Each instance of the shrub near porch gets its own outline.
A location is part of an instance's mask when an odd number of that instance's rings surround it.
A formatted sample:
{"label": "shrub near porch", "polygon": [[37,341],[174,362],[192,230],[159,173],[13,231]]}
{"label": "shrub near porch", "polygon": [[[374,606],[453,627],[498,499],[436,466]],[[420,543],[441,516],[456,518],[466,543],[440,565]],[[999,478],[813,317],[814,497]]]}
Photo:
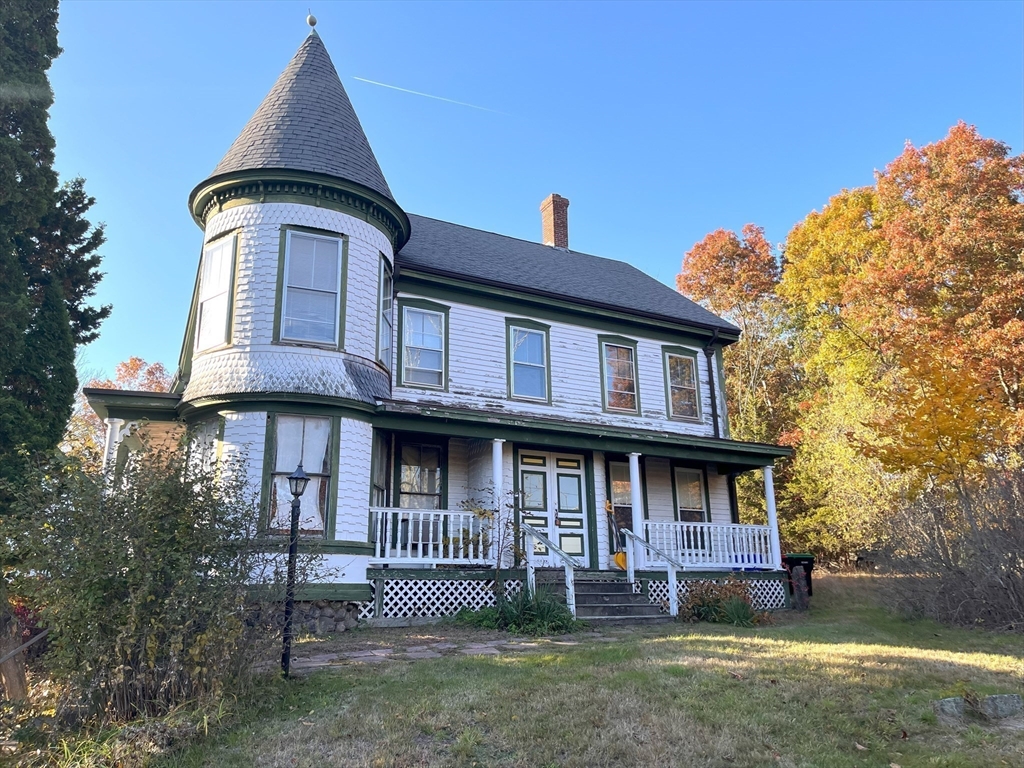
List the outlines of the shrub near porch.
{"label": "shrub near porch", "polygon": [[[706,624],[676,624],[642,632],[604,631],[604,641],[582,633],[579,645],[545,644],[535,653],[476,658],[458,654],[427,661],[348,666],[290,683],[269,682],[256,701],[239,711],[236,728],[159,764],[165,766],[446,766],[450,765],[555,766],[888,766],[1016,766],[1024,759],[1024,731],[972,722],[959,726],[940,725],[931,714],[931,700],[969,690],[979,693],[1020,692],[1024,659],[1017,637],[944,628],[928,622],[907,622],[891,617],[873,604],[871,580],[830,577],[817,583],[810,617],[788,615],[768,628],[742,629]],[[360,647],[414,645],[446,637],[455,641],[491,636],[441,626],[411,630],[367,630],[300,648],[301,654]]]}

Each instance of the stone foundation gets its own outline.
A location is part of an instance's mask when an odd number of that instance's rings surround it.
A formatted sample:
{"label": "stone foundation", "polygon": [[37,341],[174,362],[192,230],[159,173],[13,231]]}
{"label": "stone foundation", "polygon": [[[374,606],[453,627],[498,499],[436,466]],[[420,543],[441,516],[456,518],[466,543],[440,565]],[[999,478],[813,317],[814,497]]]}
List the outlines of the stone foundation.
{"label": "stone foundation", "polygon": [[[308,634],[319,635],[344,632],[357,626],[361,606],[360,602],[342,601],[319,600],[311,602],[294,602],[293,625],[295,635]],[[274,619],[279,625],[283,625],[283,604]]]}

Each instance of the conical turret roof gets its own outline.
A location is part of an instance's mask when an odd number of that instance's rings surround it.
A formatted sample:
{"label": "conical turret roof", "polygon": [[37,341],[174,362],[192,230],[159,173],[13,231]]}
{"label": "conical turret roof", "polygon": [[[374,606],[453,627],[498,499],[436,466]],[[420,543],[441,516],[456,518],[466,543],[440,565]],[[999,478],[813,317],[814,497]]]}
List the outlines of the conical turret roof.
{"label": "conical turret roof", "polygon": [[213,177],[238,171],[276,169],[324,174],[360,184],[394,202],[391,192],[324,44],[316,32],[312,30],[271,90],[213,172]]}

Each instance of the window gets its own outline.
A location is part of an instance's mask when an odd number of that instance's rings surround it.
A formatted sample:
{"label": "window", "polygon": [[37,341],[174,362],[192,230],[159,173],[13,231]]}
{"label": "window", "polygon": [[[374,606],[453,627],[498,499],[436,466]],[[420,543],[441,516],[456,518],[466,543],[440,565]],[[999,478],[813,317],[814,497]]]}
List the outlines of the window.
{"label": "window", "polygon": [[605,342],[603,346],[605,401],[606,409],[638,413],[635,361],[635,347]]}
{"label": "window", "polygon": [[510,397],[546,401],[549,397],[548,386],[548,368],[547,331],[538,329],[509,324]]}
{"label": "window", "polygon": [[677,513],[677,520],[683,522],[705,522],[705,498],[703,490],[703,475],[701,471],[693,469],[676,468],[674,472]]}
{"label": "window", "polygon": [[409,509],[442,509],[442,450],[440,445],[402,444],[400,449],[399,492],[399,507]]}
{"label": "window", "polygon": [[392,364],[393,314],[393,278],[392,267],[385,258],[381,255],[379,310],[378,341],[378,358],[390,371]]}
{"label": "window", "polygon": [[331,433],[332,427],[330,418],[279,415],[275,421],[275,438],[276,452],[271,487],[271,528],[283,532],[290,530],[290,509],[292,498],[289,490],[288,477],[301,461],[305,473],[311,478],[301,499],[299,526],[300,532],[307,534],[320,534],[324,532],[329,502],[332,459]]}
{"label": "window", "polygon": [[407,306],[404,308],[403,329],[403,383],[438,388],[445,388],[445,314],[442,312]]}
{"label": "window", "polygon": [[285,340],[333,345],[339,344],[340,293],[341,289],[341,243],[340,239],[288,231],[283,286],[284,290],[281,323],[281,339]]}
{"label": "window", "polygon": [[235,235],[216,240],[208,245],[204,249],[200,279],[196,340],[196,351],[204,351],[227,343],[229,339],[230,299],[230,292],[235,249]]}
{"label": "window", "polygon": [[696,358],[689,354],[666,352],[665,359],[667,378],[669,415],[674,418],[699,419],[698,383]]}

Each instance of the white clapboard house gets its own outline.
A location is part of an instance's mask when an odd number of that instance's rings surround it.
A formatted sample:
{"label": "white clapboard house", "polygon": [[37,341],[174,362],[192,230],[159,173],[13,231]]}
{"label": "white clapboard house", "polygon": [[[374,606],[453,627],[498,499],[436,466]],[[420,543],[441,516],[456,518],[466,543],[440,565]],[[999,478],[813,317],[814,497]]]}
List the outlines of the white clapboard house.
{"label": "white clapboard house", "polygon": [[[785,604],[772,479],[772,463],[789,449],[729,439],[721,350],[738,339],[739,329],[626,263],[573,251],[568,247],[567,200],[552,194],[541,206],[543,242],[526,241],[405,212],[395,200],[321,38],[312,31],[214,171],[192,191],[188,206],[203,235],[203,249],[179,364],[171,393],[88,389],[89,402],[108,426],[107,461],[155,436],[191,427],[223,458],[244,452],[252,485],[260,492],[267,547],[285,547],[290,501],[287,478],[300,462],[312,480],[301,500],[301,535],[334,571],[329,582],[305,588],[307,598],[359,602],[362,617],[393,618],[442,615],[491,602],[495,557],[505,556],[513,591],[534,567],[554,569],[573,582],[580,615],[623,613],[643,595],[646,613],[668,607],[668,584],[736,572],[764,608]],[[734,478],[745,472],[763,473],[768,512],[766,525],[739,525]],[[520,541],[519,553],[498,552],[497,524],[509,518]],[[632,583],[614,561],[626,539]],[[480,510],[497,510],[497,523]]]}

